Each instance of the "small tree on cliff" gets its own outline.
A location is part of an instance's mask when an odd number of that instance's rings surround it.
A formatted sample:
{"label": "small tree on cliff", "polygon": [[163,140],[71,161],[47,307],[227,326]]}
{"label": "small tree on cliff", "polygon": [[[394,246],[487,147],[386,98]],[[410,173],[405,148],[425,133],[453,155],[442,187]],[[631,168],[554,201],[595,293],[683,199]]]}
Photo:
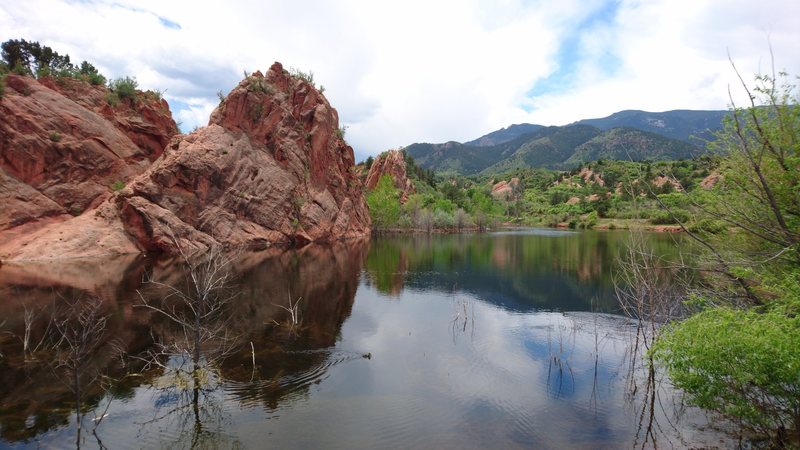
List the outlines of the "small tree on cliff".
{"label": "small tree on cliff", "polygon": [[367,201],[374,230],[385,230],[397,225],[400,215],[401,209],[399,199],[399,191],[394,187],[392,177],[387,174],[381,177],[373,190],[367,194]]}

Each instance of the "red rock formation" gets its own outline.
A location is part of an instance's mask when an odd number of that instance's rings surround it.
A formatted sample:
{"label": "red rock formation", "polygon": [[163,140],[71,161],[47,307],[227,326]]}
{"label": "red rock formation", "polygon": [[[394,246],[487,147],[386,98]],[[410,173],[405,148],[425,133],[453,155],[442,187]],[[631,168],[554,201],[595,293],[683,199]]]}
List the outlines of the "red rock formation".
{"label": "red rock formation", "polygon": [[57,217],[64,220],[96,206],[110,195],[115,182],[126,182],[146,169],[161,153],[166,143],[177,131],[166,102],[142,96],[135,104],[122,102],[115,107],[109,106],[106,97],[108,90],[102,86],[92,86],[82,81],[67,79],[36,79],[10,74],[6,78],[6,91],[0,103],[0,201],[3,207],[0,213],[0,231],[45,218]]}
{"label": "red rock formation", "polygon": [[413,184],[407,175],[405,159],[401,150],[393,149],[382,154],[377,157],[370,168],[366,178],[366,190],[374,189],[381,177],[388,174],[392,177],[395,187],[401,191],[401,195],[400,202],[404,204],[408,200],[408,196],[416,192]]}
{"label": "red rock formation", "polygon": [[653,179],[652,184],[656,187],[660,188],[664,186],[664,185],[668,183],[672,185],[673,189],[678,192],[682,192],[683,189],[679,181],[672,177],[660,175]]}
{"label": "red rock formation", "polygon": [[493,185],[491,193],[492,197],[496,200],[509,201],[514,199],[515,195],[519,195],[519,179],[515,177],[509,182],[503,180]]}
{"label": "red rock formation", "polygon": [[[51,225],[0,247],[0,257],[12,260],[68,257],[137,251],[177,252],[176,242],[187,251],[202,250],[215,243],[248,248],[263,248],[271,245],[335,240],[369,235],[370,221],[360,181],[353,171],[354,161],[353,151],[339,135],[337,112],[311,84],[292,76],[276,62],[265,75],[257,72],[241,82],[211,115],[209,126],[172,140],[160,158],[94,212],[64,223]],[[103,240],[95,245],[85,235]]]}
{"label": "red rock formation", "polygon": [[711,189],[719,183],[723,178],[722,174],[717,172],[713,172],[703,179],[699,184],[700,187],[707,190]]}
{"label": "red rock formation", "polygon": [[590,184],[595,183],[602,187],[605,186],[605,182],[600,174],[594,173],[591,169],[587,167],[583,167],[579,173],[579,176],[583,179],[585,183]]}

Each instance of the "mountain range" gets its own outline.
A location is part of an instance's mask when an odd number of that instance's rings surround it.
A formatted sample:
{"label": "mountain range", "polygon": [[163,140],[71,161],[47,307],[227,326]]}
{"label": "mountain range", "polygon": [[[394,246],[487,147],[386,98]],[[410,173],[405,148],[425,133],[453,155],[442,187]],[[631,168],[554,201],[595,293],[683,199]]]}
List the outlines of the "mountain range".
{"label": "mountain range", "polygon": [[695,157],[705,152],[705,141],[713,138],[713,133],[721,128],[723,119],[728,111],[714,110],[710,111],[676,110],[657,113],[627,109],[604,118],[587,119],[563,126],[546,126],[534,124],[517,124],[492,132],[466,143],[450,142],[440,144],[418,143],[407,146],[405,150],[421,167],[439,172],[465,175],[502,173],[510,170],[533,167],[557,169],[568,169],[590,161],[599,159],[656,160],[671,160]]}

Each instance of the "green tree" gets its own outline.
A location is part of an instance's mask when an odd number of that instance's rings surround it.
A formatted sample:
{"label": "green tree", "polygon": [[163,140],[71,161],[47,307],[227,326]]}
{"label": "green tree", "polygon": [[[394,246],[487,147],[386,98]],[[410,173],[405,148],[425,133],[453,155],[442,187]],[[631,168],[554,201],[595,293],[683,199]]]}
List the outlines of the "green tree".
{"label": "green tree", "polygon": [[374,230],[385,230],[397,225],[400,215],[401,209],[399,199],[399,191],[394,187],[392,177],[388,174],[382,176],[373,190],[367,194],[367,201]]}
{"label": "green tree", "polygon": [[800,162],[800,112],[796,87],[787,82],[788,75],[757,76],[754,89],[741,82],[751,102],[744,108],[735,107],[713,146],[724,156],[721,166],[723,181],[695,204],[701,208],[703,219],[723,222],[736,231],[709,238],[689,231],[689,235],[707,250],[711,263],[704,268],[704,285],[711,288],[695,294],[693,303],[701,305],[702,311],[684,321],[671,324],[657,342],[652,355],[656,361],[664,366],[675,385],[685,391],[690,402],[733,419],[745,429],[771,438],[776,446],[787,446],[787,434],[793,434],[795,443],[800,442],[800,321]]}
{"label": "green tree", "polygon": [[23,39],[13,39],[4,42],[0,46],[2,49],[2,58],[8,67],[29,75],[43,76],[64,71],[71,72],[74,68],[68,55],[60,55],[49,47],[41,45],[37,42],[29,42]]}

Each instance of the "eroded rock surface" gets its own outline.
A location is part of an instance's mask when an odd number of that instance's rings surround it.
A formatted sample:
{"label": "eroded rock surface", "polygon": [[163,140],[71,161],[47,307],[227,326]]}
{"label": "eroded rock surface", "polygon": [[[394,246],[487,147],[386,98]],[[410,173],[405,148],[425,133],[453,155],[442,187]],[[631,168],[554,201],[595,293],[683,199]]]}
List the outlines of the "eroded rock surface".
{"label": "eroded rock surface", "polygon": [[[216,242],[228,247],[263,248],[273,245],[345,239],[369,235],[370,220],[360,181],[353,170],[354,160],[353,151],[342,138],[336,111],[313,85],[288,73],[278,62],[264,75],[257,71],[239,83],[211,115],[209,126],[172,139],[161,156],[142,173],[132,178],[121,191],[112,194],[94,210],[64,222],[50,224],[34,232],[0,243],[0,258],[7,260],[43,259],[147,251],[177,252],[179,247],[186,251],[201,251]],[[135,145],[118,144],[133,153]],[[93,114],[86,108],[81,108],[81,114]],[[42,209],[53,206],[42,202]],[[93,236],[96,242],[83,236]]]}
{"label": "eroded rock surface", "polygon": [[109,90],[103,86],[94,86],[79,80],[46,78],[39,80],[9,73],[5,78],[6,88],[0,103],[0,203],[0,232],[43,219],[65,220],[97,206],[111,194],[115,185],[120,186],[145,170],[160,155],[169,139],[178,132],[166,101],[140,93],[135,101],[124,99],[112,107],[107,100]]}

